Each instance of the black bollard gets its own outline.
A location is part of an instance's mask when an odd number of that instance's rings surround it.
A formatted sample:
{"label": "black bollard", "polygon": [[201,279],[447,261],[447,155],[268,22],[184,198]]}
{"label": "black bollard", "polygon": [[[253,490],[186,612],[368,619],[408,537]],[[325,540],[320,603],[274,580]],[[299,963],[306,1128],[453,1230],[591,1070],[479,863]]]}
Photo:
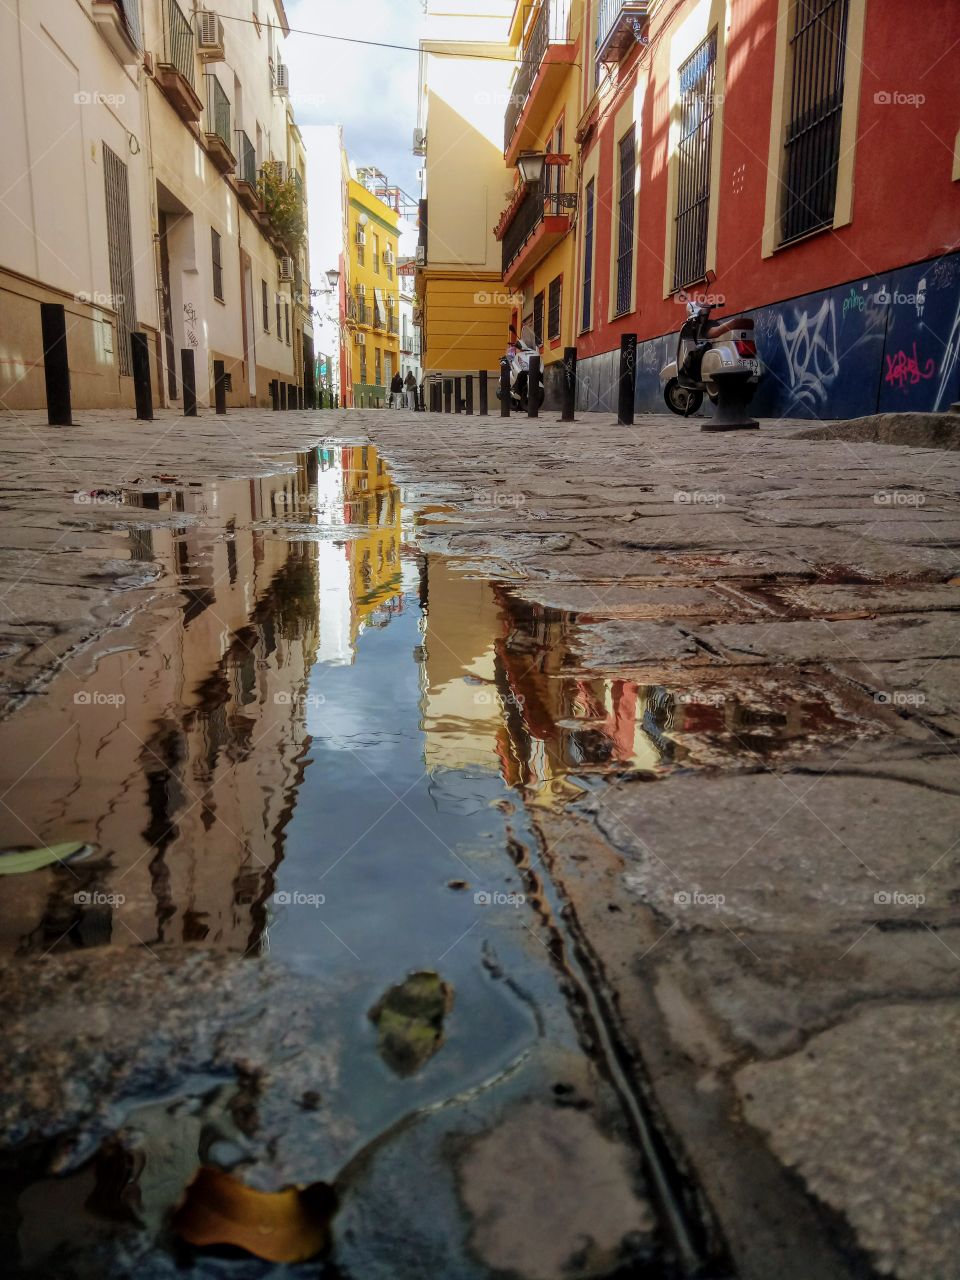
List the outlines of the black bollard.
{"label": "black bollard", "polygon": [[459,414],[463,408],[462,387],[462,380],[459,376],[453,380],[454,390],[454,413]]}
{"label": "black bollard", "polygon": [[50,303],[40,303],[45,386],[49,425],[72,425],[71,391],[66,336],[65,309],[62,304]]}
{"label": "black bollard", "polygon": [[528,418],[537,418],[539,410],[539,389],[541,361],[539,355],[532,355],[529,360],[529,367],[527,393],[528,404],[527,409]]}
{"label": "black bollard", "polygon": [[443,410],[446,414],[451,412],[451,402],[453,385],[451,379],[443,379]]}
{"label": "black bollard", "polygon": [[510,370],[509,363],[505,361],[501,364],[500,371],[500,417],[506,417],[510,416]]}
{"label": "black bollard", "polygon": [[488,416],[488,376],[486,370],[480,370],[478,374],[479,384],[479,416]]}
{"label": "black bollard", "polygon": [[577,351],[575,347],[566,347],[564,351],[562,366],[563,393],[562,400],[561,421],[572,422],[575,416]]}
{"label": "black bollard", "polygon": [[279,390],[279,384],[277,379],[272,379],[269,383],[269,391],[271,399],[271,403],[273,411],[278,411],[280,407]]}
{"label": "black bollard", "polygon": [[287,406],[286,402],[287,396],[286,383],[278,379],[277,382],[279,394],[279,407],[281,411],[286,410]]}
{"label": "black bollard", "polygon": [[296,384],[288,384],[287,401],[287,406],[288,410],[295,410],[297,407],[297,388]]}
{"label": "black bollard", "polygon": [[634,422],[634,412],[636,377],[636,356],[637,338],[636,334],[622,334],[621,339],[619,375],[618,406],[618,424],[631,426]]}
{"label": "black bollard", "polygon": [[181,380],[183,388],[183,416],[197,417],[195,358],[193,349],[181,349]]}
{"label": "black bollard", "polygon": [[473,414],[473,405],[474,401],[473,388],[473,380],[472,376],[467,376],[465,384],[465,412],[468,416]]}
{"label": "black bollard", "polygon": [[340,397],[338,391],[334,396],[334,406],[332,407],[339,409],[340,405]]}
{"label": "black bollard", "polygon": [[441,386],[439,381],[434,381],[431,385],[431,411],[436,412],[440,412],[442,407],[441,402]]}
{"label": "black bollard", "polygon": [[135,331],[130,334],[132,363],[136,406],[136,416],[138,420],[153,420],[153,414],[148,337],[143,331]]}
{"label": "black bollard", "polygon": [[218,415],[226,414],[226,377],[224,360],[214,360],[213,365],[214,376],[215,410]]}

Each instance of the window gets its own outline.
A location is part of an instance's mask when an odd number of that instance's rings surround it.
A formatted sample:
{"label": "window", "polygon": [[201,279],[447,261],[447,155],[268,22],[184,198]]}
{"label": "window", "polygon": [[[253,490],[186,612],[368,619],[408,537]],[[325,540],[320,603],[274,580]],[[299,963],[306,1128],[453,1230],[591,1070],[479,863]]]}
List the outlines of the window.
{"label": "window", "polygon": [[534,298],[533,326],[536,346],[539,347],[543,344],[543,326],[544,296],[541,290]]}
{"label": "window", "polygon": [[127,167],[105,143],[103,147],[108,254],[110,286],[117,315],[117,333],[119,344],[118,363],[120,374],[131,374],[131,357],[130,334],[136,327],[133,262]]}
{"label": "window", "polygon": [[223,277],[221,251],[221,235],[211,227],[212,247],[213,289],[214,298],[223,302]]}
{"label": "window", "polygon": [[290,306],[289,301],[285,299],[284,301],[285,321],[285,340],[288,346],[291,342],[290,333]]}
{"label": "window", "polygon": [[278,340],[281,336],[282,328],[281,303],[281,297],[279,293],[275,294],[276,316],[276,329]]}
{"label": "window", "polygon": [[679,68],[680,108],[680,134],[678,149],[676,226],[673,288],[678,289],[705,276],[708,224],[716,53],[716,35],[714,31]]}
{"label": "window", "polygon": [[848,0],[797,0],[793,8],[793,29],[789,39],[790,79],[791,84],[786,128],[783,182],[784,189],[781,238],[785,242],[834,222],[844,85]]}
{"label": "window", "polygon": [[378,387],[382,386],[382,354],[380,348],[375,348],[375,382]]}
{"label": "window", "polygon": [[367,381],[367,368],[365,348],[361,347],[360,350],[360,382],[365,385]]}
{"label": "window", "polygon": [[378,233],[373,233],[373,270],[375,274],[380,272],[380,242]]}
{"label": "window", "polygon": [[268,286],[266,280],[261,279],[262,297],[262,318],[263,332],[269,333],[269,301]]}
{"label": "window", "polygon": [[622,315],[630,311],[632,303],[633,249],[635,209],[635,128],[631,127],[619,144],[620,180],[618,207],[618,243],[616,267],[616,316]]}
{"label": "window", "polygon": [[591,178],[585,190],[584,209],[583,273],[581,319],[581,329],[586,330],[592,326],[592,292],[595,180]]}
{"label": "window", "polygon": [[393,357],[391,352],[385,350],[384,355],[384,371],[385,385],[389,387],[393,374]]}
{"label": "window", "polygon": [[561,335],[561,301],[562,277],[558,276],[550,282],[548,292],[547,327],[547,335],[550,340],[559,339]]}

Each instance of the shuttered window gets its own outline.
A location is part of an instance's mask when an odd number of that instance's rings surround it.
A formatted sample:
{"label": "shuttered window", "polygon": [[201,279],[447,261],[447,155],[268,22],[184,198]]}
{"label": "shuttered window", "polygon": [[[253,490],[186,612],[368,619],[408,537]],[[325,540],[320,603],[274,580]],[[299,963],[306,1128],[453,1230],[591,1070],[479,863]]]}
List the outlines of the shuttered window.
{"label": "shuttered window", "polygon": [[618,206],[618,235],[616,291],[616,315],[626,314],[631,308],[632,296],[634,224],[635,216],[635,129],[632,127],[619,144],[620,182]]}
{"label": "shuttered window", "polygon": [[266,281],[261,279],[262,297],[262,320],[263,330],[265,333],[269,332],[269,299],[268,286]]}
{"label": "shuttered window", "polygon": [[541,290],[534,298],[533,326],[534,330],[535,344],[538,347],[542,345],[543,341],[544,299],[544,295]]}
{"label": "shuttered window", "polygon": [[547,330],[548,338],[552,340],[560,338],[561,324],[561,292],[562,280],[559,276],[549,283],[548,300]]}
{"label": "shuttered window", "polygon": [[712,151],[712,132],[716,55],[716,34],[712,33],[679,68],[680,110],[680,137],[678,146],[677,195],[674,289],[701,280],[705,276]]}
{"label": "shuttered window", "polygon": [[120,374],[131,374],[131,351],[130,336],[136,325],[136,315],[127,167],[107,145],[103,144],[107,242],[112,305],[117,317]]}
{"label": "shuttered window", "polygon": [[791,73],[783,175],[784,192],[781,237],[785,242],[832,223],[834,217],[844,85],[848,0],[796,0],[790,42]]}
{"label": "shuttered window", "polygon": [[224,301],[223,286],[223,276],[221,251],[222,247],[220,234],[211,227],[213,288],[214,298]]}
{"label": "shuttered window", "polygon": [[594,228],[595,183],[592,178],[585,189],[584,216],[584,243],[582,304],[581,319],[581,328],[585,330],[591,328],[592,318],[592,285]]}

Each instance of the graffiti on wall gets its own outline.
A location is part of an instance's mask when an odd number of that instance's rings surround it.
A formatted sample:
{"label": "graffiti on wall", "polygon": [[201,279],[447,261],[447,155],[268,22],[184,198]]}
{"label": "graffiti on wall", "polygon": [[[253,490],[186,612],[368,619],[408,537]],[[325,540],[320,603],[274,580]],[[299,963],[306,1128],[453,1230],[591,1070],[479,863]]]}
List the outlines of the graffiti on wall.
{"label": "graffiti on wall", "polygon": [[814,314],[795,309],[792,323],[788,324],[782,313],[777,318],[777,328],[788,370],[791,401],[815,411],[822,407],[840,370],[837,352],[837,328],[834,301],[826,298]]}

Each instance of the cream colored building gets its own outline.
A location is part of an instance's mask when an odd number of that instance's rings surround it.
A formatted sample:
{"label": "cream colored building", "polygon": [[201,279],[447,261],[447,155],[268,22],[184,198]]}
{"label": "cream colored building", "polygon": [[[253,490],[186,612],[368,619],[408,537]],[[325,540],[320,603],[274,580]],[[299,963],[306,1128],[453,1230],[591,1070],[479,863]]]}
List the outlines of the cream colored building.
{"label": "cream colored building", "polygon": [[414,140],[415,150],[425,156],[416,288],[422,335],[422,361],[429,405],[429,386],[441,379],[486,370],[493,378],[507,343],[511,304],[502,284],[502,252],[493,230],[511,192],[512,180],[504,166],[503,149],[504,111],[514,66],[514,50],[505,40],[514,6],[513,0],[428,0],[426,37],[420,41],[421,61],[417,133]]}
{"label": "cream colored building", "polygon": [[74,408],[132,405],[128,334],[136,328],[149,336],[155,403],[181,404],[181,351],[193,350],[199,403],[211,402],[215,361],[222,360],[231,383],[228,405],[268,404],[271,380],[303,386],[304,352],[311,343],[307,247],[281,243],[257,193],[261,169],[273,160],[280,176],[303,194],[304,151],[288,100],[288,73],[280,52],[288,27],[282,0],[223,0],[209,10],[186,0],[14,0],[0,7],[0,97],[5,123],[1,146],[5,179],[0,210],[0,404],[11,409],[45,406],[39,303],[46,301],[64,305]]}

